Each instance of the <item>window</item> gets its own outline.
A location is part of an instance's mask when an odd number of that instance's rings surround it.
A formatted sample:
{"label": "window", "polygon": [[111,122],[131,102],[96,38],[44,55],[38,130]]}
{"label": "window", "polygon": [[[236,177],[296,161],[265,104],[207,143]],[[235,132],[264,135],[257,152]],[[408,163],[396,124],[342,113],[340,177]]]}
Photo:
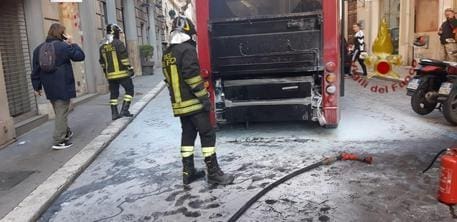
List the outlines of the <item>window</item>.
{"label": "window", "polygon": [[144,32],[144,24],[142,21],[140,24],[140,28],[138,38],[139,38],[139,42],[141,45],[145,44],[144,37],[145,37]]}
{"label": "window", "polygon": [[398,54],[399,40],[399,35],[400,13],[400,0],[384,0],[383,9],[384,18],[386,18],[387,24],[388,24],[394,50],[393,54]]}

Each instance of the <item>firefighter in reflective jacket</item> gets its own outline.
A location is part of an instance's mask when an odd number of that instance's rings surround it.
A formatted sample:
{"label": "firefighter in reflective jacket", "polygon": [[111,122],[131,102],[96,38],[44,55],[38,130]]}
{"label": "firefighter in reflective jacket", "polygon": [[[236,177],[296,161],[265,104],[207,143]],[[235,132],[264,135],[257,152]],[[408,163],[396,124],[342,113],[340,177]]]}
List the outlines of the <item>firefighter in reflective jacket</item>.
{"label": "firefighter in reflective jacket", "polygon": [[165,51],[162,59],[163,65],[163,71],[168,87],[171,98],[172,108],[175,116],[180,118],[182,128],[181,149],[181,153],[183,165],[183,182],[185,185],[205,176],[204,171],[199,171],[194,168],[194,143],[198,132],[201,141],[203,157],[207,167],[207,182],[210,184],[219,184],[223,185],[233,183],[234,177],[230,175],[223,173],[219,166],[217,161],[215,145],[216,141],[215,131],[210,122],[209,117],[210,103],[207,90],[204,85],[204,81],[200,75],[200,69],[196,51],[196,43],[192,40],[192,36],[196,34],[195,28],[190,20],[182,16],[178,16],[173,22],[170,43],[170,47]]}
{"label": "firefighter in reflective jacket", "polygon": [[[100,56],[99,60],[109,84],[110,96],[110,102],[112,114],[112,120],[115,120],[121,117],[131,117],[134,115],[129,112],[129,108],[134,94],[134,86],[131,78],[134,74],[133,69],[130,65],[128,58],[128,52],[123,42],[119,39],[122,32],[122,30],[117,24],[109,24],[106,29],[107,34],[100,47]],[[119,87],[122,86],[125,90],[121,111],[119,114],[118,107]]]}

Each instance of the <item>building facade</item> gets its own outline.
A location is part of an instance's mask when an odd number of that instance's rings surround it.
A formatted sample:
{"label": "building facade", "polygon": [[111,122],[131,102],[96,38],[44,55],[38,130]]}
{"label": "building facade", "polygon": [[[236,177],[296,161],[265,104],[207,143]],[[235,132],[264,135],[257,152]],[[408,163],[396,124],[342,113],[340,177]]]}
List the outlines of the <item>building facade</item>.
{"label": "building facade", "polygon": [[[103,39],[106,25],[110,23],[116,23],[124,28],[127,46],[131,63],[134,67],[137,75],[142,75],[139,51],[139,46],[147,44],[160,46],[155,49],[160,51],[161,35],[154,35],[163,28],[160,22],[156,22],[151,29],[151,11],[163,11],[155,5],[162,5],[162,0],[86,0],[76,3],[59,3],[54,0],[1,0],[0,5],[0,58],[0,121],[0,146],[12,140],[29,129],[40,124],[53,116],[52,106],[44,97],[35,97],[30,79],[32,53],[35,48],[45,40],[49,28],[52,23],[58,22],[66,26],[66,32],[72,36],[74,42],[81,45],[86,54],[85,62],[73,63],[77,93],[77,97],[98,93],[107,93],[107,82],[98,63],[98,53],[99,43]],[[154,21],[164,20],[153,13]]]}
{"label": "building facade", "polygon": [[[345,21],[346,26],[344,35],[350,41],[353,35],[352,26],[355,23],[360,23],[364,32],[368,51],[370,53],[382,19],[386,19],[388,23],[394,49],[394,53],[402,56],[405,65],[410,65],[414,58],[432,58],[439,59],[440,49],[438,30],[441,24],[445,20],[444,13],[445,8],[457,8],[457,0],[355,0],[347,0],[345,3]],[[414,43],[415,39],[422,36],[428,40],[426,46],[422,47],[414,47]]]}

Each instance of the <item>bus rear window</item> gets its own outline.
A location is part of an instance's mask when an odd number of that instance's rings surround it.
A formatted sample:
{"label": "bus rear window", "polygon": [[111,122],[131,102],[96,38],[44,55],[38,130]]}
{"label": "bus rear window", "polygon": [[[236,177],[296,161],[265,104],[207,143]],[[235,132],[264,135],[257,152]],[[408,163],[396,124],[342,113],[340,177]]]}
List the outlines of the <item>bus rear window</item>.
{"label": "bus rear window", "polygon": [[287,14],[299,13],[315,11],[322,10],[321,0],[211,0],[211,19],[223,19],[241,17],[250,17],[270,15]]}

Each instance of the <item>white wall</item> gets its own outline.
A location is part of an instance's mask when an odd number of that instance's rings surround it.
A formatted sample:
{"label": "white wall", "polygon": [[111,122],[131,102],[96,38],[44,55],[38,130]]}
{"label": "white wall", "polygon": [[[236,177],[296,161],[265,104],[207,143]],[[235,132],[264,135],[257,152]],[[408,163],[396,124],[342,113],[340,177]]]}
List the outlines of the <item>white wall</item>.
{"label": "white wall", "polygon": [[[400,27],[399,54],[403,56],[403,61],[408,65],[412,60],[412,47],[415,37],[421,35],[428,35],[430,40],[428,49],[423,49],[415,52],[420,54],[424,57],[434,58],[439,59],[440,44],[437,32],[439,27],[436,27],[436,30],[431,32],[418,33],[414,33],[415,21],[414,19],[415,15],[415,6],[414,1],[406,0],[401,0],[400,9]],[[371,53],[371,47],[377,35],[380,22],[382,18],[382,12],[383,0],[368,0],[364,1],[358,1],[358,21],[363,20],[365,25],[365,37],[369,53]],[[440,0],[439,7],[439,19],[440,23],[445,20],[444,15],[444,10],[447,8],[452,8],[457,6],[454,0]]]}
{"label": "white wall", "polygon": [[365,39],[368,53],[371,53],[373,43],[376,38],[381,18],[380,15],[380,0],[373,0],[369,1],[358,1],[357,20],[363,23],[363,30],[365,35]]}
{"label": "white wall", "polygon": [[[429,45],[428,49],[420,49],[416,50],[416,56],[425,57],[429,58],[440,59],[440,54],[441,44],[439,40],[439,36],[437,34],[439,27],[444,20],[445,22],[444,10],[447,8],[451,8],[455,7],[453,0],[440,0],[439,5],[439,11],[438,15],[439,17],[438,22],[439,20],[438,25],[434,31],[426,32],[413,33],[413,35],[411,35],[409,40],[410,40],[409,44],[412,45],[414,40],[414,36],[427,35],[429,36]],[[412,7],[414,8],[414,4]]]}

